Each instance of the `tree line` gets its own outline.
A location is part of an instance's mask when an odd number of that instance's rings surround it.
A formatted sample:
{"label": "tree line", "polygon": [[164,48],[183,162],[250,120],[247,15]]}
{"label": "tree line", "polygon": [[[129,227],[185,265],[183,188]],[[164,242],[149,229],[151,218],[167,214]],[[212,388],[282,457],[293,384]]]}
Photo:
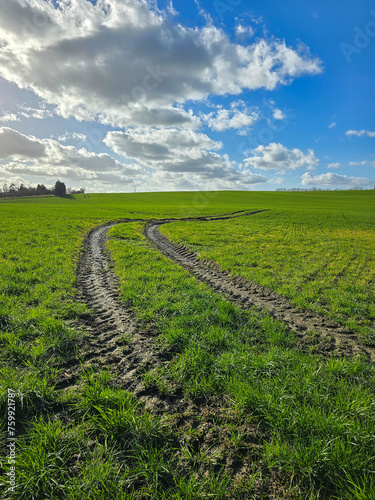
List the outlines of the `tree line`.
{"label": "tree line", "polygon": [[0,198],[11,197],[43,196],[48,195],[63,196],[67,194],[74,194],[85,193],[85,188],[81,188],[77,190],[72,189],[66,187],[65,183],[58,180],[52,188],[48,188],[43,184],[39,184],[35,187],[27,187],[22,183],[18,186],[13,183],[9,184],[5,183],[2,188],[0,186]]}

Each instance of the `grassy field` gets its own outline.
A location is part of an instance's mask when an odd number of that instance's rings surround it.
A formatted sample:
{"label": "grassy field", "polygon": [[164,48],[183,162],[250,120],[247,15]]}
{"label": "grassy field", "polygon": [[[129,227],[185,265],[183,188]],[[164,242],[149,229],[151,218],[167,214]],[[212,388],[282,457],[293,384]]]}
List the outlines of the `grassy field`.
{"label": "grassy field", "polygon": [[[294,334],[263,312],[238,310],[156,251],[142,237],[142,222],[112,228],[109,248],[122,282],[123,303],[131,305],[140,321],[153,332],[154,341],[169,346],[174,355],[165,369],[144,372],[145,384],[168,396],[181,390],[187,400],[210,403],[211,413],[191,426],[180,425],[176,415],[150,415],[132,395],[112,384],[108,373],[84,369],[76,391],[53,390],[56,378],[77,355],[77,339],[84,335],[78,319],[88,312],[75,288],[75,273],[83,238],[89,229],[108,220],[190,216],[226,213],[247,209],[272,209],[264,214],[225,222],[171,224],[163,227],[175,238],[182,239],[235,273],[243,274],[296,299],[293,286],[300,286],[299,296],[311,297],[310,283],[320,277],[322,290],[329,290],[336,275],[340,286],[359,276],[350,294],[358,303],[358,314],[350,318],[341,304],[334,307],[326,298],[315,306],[359,330],[370,343],[373,317],[372,291],[367,285],[374,251],[370,243],[373,232],[374,197],[372,192],[306,193],[172,193],[125,195],[93,195],[71,199],[42,198],[0,202],[0,324],[2,451],[0,498],[55,499],[86,497],[90,499],[129,498],[269,498],[273,492],[277,498],[310,498],[375,499],[374,464],[374,367],[363,359],[335,359],[298,351]],[[16,494],[7,492],[8,457],[6,424],[8,388],[15,392],[17,425]],[[327,255],[339,255],[343,262],[326,275],[331,284],[324,286]],[[307,259],[320,261],[311,280],[301,277],[308,269]],[[304,265],[283,264],[287,254],[298,252]],[[263,247],[254,259],[252,236]],[[270,266],[264,275],[259,269],[264,265]],[[245,274],[250,270],[260,272],[257,276]],[[314,308],[309,300],[300,306]]]}
{"label": "grassy field", "polygon": [[286,192],[286,208],[280,203],[278,207],[266,212],[244,218],[209,223],[195,222],[174,223],[164,226],[161,232],[174,241],[185,243],[199,253],[201,257],[211,259],[235,275],[239,275],[273,290],[290,299],[302,308],[317,311],[361,334],[364,342],[375,346],[375,191],[358,194],[348,193],[331,193],[328,198],[324,192],[316,195],[303,193],[300,198],[303,203],[291,210]]}

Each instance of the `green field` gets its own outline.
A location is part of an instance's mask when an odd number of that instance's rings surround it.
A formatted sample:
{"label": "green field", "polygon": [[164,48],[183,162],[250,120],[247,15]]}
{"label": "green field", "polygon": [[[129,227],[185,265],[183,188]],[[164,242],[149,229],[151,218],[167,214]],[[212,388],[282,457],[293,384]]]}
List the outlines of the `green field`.
{"label": "green field", "polygon": [[302,193],[300,206],[291,208],[287,193],[283,193],[287,202],[267,212],[235,220],[212,222],[208,224],[200,222],[189,222],[168,224],[162,228],[162,232],[174,241],[185,243],[199,253],[201,257],[211,259],[235,275],[243,276],[289,298],[304,309],[314,310],[335,320],[362,334],[364,342],[375,344],[375,192],[367,192],[361,195],[331,193],[328,198],[325,192],[319,195]]}
{"label": "green field", "polygon": [[[182,221],[162,226],[162,231],[176,241],[181,241],[225,268],[287,296],[304,308],[317,310],[357,331],[364,343],[374,343],[374,267],[375,191],[347,192],[285,193],[238,192],[95,195],[58,199],[53,197],[0,201],[0,368],[2,437],[0,498],[49,499],[170,498],[223,498],[364,499],[375,498],[374,460],[375,428],[374,405],[375,369],[366,359],[323,356],[299,349],[297,336],[265,311],[243,310],[225,300],[151,247],[142,234],[143,222],[124,224],[111,229],[109,247],[120,280],[123,304],[132,308],[142,327],[150,331],[150,342],[165,346],[173,355],[161,370],[150,367],[143,375],[145,384],[168,399],[182,393],[186,401],[208,407],[211,411],[195,419],[186,416],[186,426],[180,423],[181,416],[146,411],[132,395],[113,384],[107,371],[97,372],[84,365],[77,391],[55,390],[54,385],[66,367],[80,355],[77,340],[85,335],[79,321],[89,312],[75,287],[75,274],[84,238],[90,228],[112,220],[157,218],[223,214],[243,210],[270,209],[263,213],[232,220],[202,223]],[[17,427],[16,494],[6,490],[7,456],[7,389],[15,390]]]}

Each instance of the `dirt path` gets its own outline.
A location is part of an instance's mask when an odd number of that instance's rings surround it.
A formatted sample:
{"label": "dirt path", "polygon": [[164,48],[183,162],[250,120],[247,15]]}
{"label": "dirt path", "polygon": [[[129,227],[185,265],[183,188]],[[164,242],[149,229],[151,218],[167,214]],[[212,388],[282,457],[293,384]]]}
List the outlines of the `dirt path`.
{"label": "dirt path", "polygon": [[[145,387],[142,374],[151,366],[156,369],[170,360],[173,354],[156,345],[153,332],[144,330],[138,323],[133,311],[124,307],[119,295],[120,282],[113,271],[113,265],[105,248],[108,230],[119,223],[150,222],[150,219],[129,219],[106,224],[90,231],[85,239],[82,256],[77,269],[77,285],[85,302],[94,313],[82,319],[79,323],[71,326],[84,328],[85,334],[78,344],[79,357],[72,359],[59,376],[56,387],[58,389],[70,388],[75,389],[80,379],[83,370],[88,368],[109,370],[114,384],[135,394],[149,409],[167,411],[186,410],[186,403],[181,397],[182,391],[173,398],[161,398],[157,391]],[[244,211],[216,217],[199,217],[198,220],[217,220],[245,215],[249,212]],[[164,223],[176,220],[197,220],[197,218],[186,218],[184,219],[163,219],[156,222]]]}
{"label": "dirt path", "polygon": [[[134,220],[124,220],[95,228],[87,235],[77,273],[77,285],[86,303],[93,312],[74,326],[84,328],[85,334],[78,346],[79,356],[64,367],[56,381],[56,390],[76,391],[82,382],[83,371],[91,368],[95,370],[109,370],[111,377],[111,385],[132,392],[150,413],[167,416],[169,424],[175,431],[178,441],[175,445],[176,451],[181,458],[181,467],[186,467],[186,475],[190,470],[190,462],[185,457],[192,453],[198,456],[202,453],[213,456],[212,466],[203,463],[195,468],[198,475],[204,478],[209,468],[213,474],[219,454],[223,456],[220,468],[233,478],[233,484],[240,484],[253,466],[256,454],[261,442],[269,439],[269,434],[253,422],[239,421],[231,401],[226,398],[185,398],[182,387],[175,387],[174,395],[164,395],[155,387],[146,387],[143,381],[143,373],[150,368],[165,366],[175,354],[159,346],[152,331],[142,329],[132,311],[123,306],[119,294],[119,281],[113,271],[113,265],[105,248],[108,229],[120,223],[137,222]],[[280,487],[277,477],[270,477],[267,471],[267,475],[256,480],[255,487],[260,496],[265,495],[270,499],[278,497],[272,493]],[[236,449],[229,445],[232,425],[239,427],[244,437],[240,448]],[[212,218],[199,218],[203,220],[212,220]]]}
{"label": "dirt path", "polygon": [[84,369],[92,368],[96,370],[109,370],[113,384],[130,391],[146,404],[154,409],[168,406],[167,402],[155,399],[154,391],[148,391],[145,387],[142,380],[142,371],[151,364],[155,367],[159,366],[171,356],[154,345],[152,333],[139,327],[132,311],[126,309],[119,299],[119,281],[113,271],[113,265],[105,248],[108,230],[120,222],[114,222],[93,229],[86,237],[83,254],[78,267],[77,278],[77,285],[85,302],[93,312],[82,320],[79,326],[84,328],[85,334],[80,342],[78,359],[73,359],[61,374],[57,384],[57,389],[69,388],[74,390]]}
{"label": "dirt path", "polygon": [[[113,265],[105,248],[108,229],[120,223],[145,222],[145,235],[158,250],[186,269],[198,279],[212,287],[215,291],[245,309],[254,306],[267,310],[276,318],[284,322],[300,336],[299,348],[315,346],[315,351],[329,355],[346,355],[361,354],[375,362],[375,350],[360,343],[356,335],[344,327],[314,312],[302,310],[285,298],[263,287],[236,276],[232,276],[213,262],[201,260],[196,254],[183,245],[175,244],[160,234],[159,228],[163,224],[175,221],[192,220],[209,221],[227,219],[255,214],[263,211],[244,211],[218,216],[196,217],[180,219],[147,220],[143,219],[117,221],[93,229],[86,237],[83,254],[77,271],[77,284],[87,305],[93,310],[93,314],[84,319],[80,326],[84,327],[86,333],[79,346],[80,356],[65,367],[57,382],[57,388],[75,387],[82,373],[83,368],[106,369],[110,371],[112,379],[116,385],[132,392],[151,410],[187,412],[187,405],[180,393],[171,398],[163,398],[156,391],[144,386],[142,373],[151,366],[157,369],[172,358],[173,354],[160,348],[154,340],[152,332],[146,331],[139,326],[133,312],[124,308],[119,295],[119,281],[113,271]],[[316,337],[306,334],[310,330],[318,331],[321,335]]]}
{"label": "dirt path", "polygon": [[[114,384],[135,394],[149,409],[158,410],[174,410],[186,409],[185,401],[179,397],[164,399],[155,391],[144,386],[142,373],[151,366],[155,368],[160,367],[172,358],[172,354],[156,346],[153,332],[142,330],[135,317],[133,311],[124,307],[119,295],[120,282],[113,271],[113,265],[105,248],[108,230],[118,224],[137,222],[150,223],[149,219],[125,219],[105,224],[90,231],[86,237],[77,271],[77,285],[85,302],[93,312],[72,327],[83,328],[85,334],[78,344],[79,357],[71,360],[58,377],[56,388],[63,389],[68,387],[74,390],[79,382],[83,370],[88,368],[109,370]],[[219,220],[248,215],[250,211],[240,211],[235,213],[215,216],[175,219],[164,219],[151,222],[160,224],[174,221],[191,220]]]}
{"label": "dirt path", "polygon": [[[364,345],[359,341],[358,336],[347,328],[319,314],[312,311],[303,310],[284,297],[266,288],[249,281],[241,277],[233,276],[212,261],[204,260],[184,245],[173,243],[160,233],[159,228],[164,222],[152,222],[145,227],[145,234],[151,243],[161,252],[186,269],[196,278],[212,287],[215,291],[245,309],[252,306],[268,310],[273,317],[284,322],[300,336],[299,347],[315,345],[315,351],[323,354],[348,355],[361,354],[373,362],[375,361],[375,349]],[[321,335],[314,337],[307,333],[313,330]]]}

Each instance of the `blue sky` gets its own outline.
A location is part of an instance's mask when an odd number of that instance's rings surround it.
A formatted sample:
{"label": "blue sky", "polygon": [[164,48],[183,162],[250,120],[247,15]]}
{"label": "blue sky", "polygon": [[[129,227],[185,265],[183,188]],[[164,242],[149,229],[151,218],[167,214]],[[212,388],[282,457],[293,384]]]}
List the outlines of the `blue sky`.
{"label": "blue sky", "polygon": [[54,184],[58,177],[72,187],[85,187],[92,192],[228,189],[271,190],[279,188],[372,188],[375,183],[375,130],[374,115],[375,93],[375,7],[371,1],[335,0],[324,2],[291,0],[277,1],[211,0],[150,2],[137,0],[88,1],[4,0],[0,12],[0,184]]}

